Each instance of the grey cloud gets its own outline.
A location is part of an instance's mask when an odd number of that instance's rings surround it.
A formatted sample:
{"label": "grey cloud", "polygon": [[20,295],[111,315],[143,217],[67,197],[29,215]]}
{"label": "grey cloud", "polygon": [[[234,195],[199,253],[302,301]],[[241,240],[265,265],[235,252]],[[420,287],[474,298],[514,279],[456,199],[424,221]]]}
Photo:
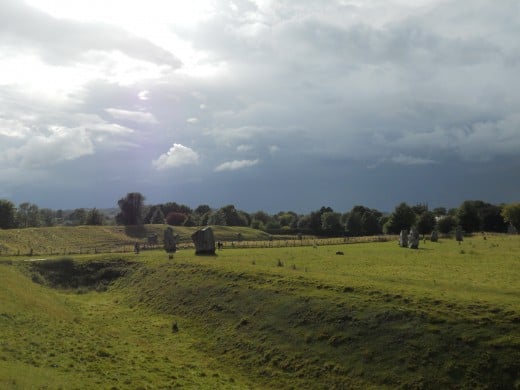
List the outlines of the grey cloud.
{"label": "grey cloud", "polygon": [[117,27],[99,23],[81,23],[53,17],[35,9],[20,1],[14,0],[3,0],[0,6],[0,37],[4,44],[9,44],[29,51],[33,50],[39,53],[48,63],[58,64],[81,61],[83,53],[88,50],[109,51],[118,50],[130,57],[159,64],[165,64],[176,68],[180,66],[180,61],[171,53],[144,39],[131,34]]}

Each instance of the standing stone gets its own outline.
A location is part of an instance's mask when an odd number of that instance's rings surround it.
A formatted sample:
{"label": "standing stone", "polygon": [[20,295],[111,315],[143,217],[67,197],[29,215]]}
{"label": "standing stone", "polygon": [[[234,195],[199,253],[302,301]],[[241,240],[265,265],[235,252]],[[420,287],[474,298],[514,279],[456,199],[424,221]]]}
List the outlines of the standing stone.
{"label": "standing stone", "polygon": [[455,237],[458,242],[459,242],[463,241],[463,232],[460,226],[459,225],[456,229],[455,233]]}
{"label": "standing stone", "polygon": [[438,232],[435,230],[433,230],[431,234],[431,239],[430,237],[431,242],[437,242],[438,240]]}
{"label": "standing stone", "polygon": [[401,230],[399,238],[399,246],[402,247],[408,247],[408,231],[406,230]]}
{"label": "standing stone", "polygon": [[408,247],[411,249],[418,249],[419,247],[419,234],[416,228],[411,228],[410,233],[408,236]]}
{"label": "standing stone", "polygon": [[215,254],[215,241],[213,232],[210,226],[205,228],[198,230],[191,236],[193,241],[195,245],[196,254],[198,255],[202,254],[213,255]]}
{"label": "standing stone", "polygon": [[167,227],[164,232],[164,248],[167,253],[175,253],[176,251],[176,242],[177,244],[176,238],[174,235],[173,229],[171,227]]}

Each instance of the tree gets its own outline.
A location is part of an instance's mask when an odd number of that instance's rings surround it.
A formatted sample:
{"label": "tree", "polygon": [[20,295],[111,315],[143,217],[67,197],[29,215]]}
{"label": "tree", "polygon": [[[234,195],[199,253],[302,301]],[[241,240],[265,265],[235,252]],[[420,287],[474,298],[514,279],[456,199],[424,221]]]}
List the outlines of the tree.
{"label": "tree", "polygon": [[248,217],[245,217],[245,212],[241,211],[237,211],[234,205],[229,205],[222,207],[219,211],[223,214],[225,221],[225,226],[247,226],[249,225],[248,221]]}
{"label": "tree", "polygon": [[455,217],[448,215],[445,216],[440,218],[437,222],[437,227],[439,232],[444,234],[448,234],[449,233],[457,226],[457,222],[455,218]]}
{"label": "tree", "polygon": [[370,210],[364,213],[361,219],[362,227],[363,234],[368,236],[382,234],[382,227],[380,223],[380,220],[383,214],[376,210]]}
{"label": "tree", "polygon": [[429,211],[425,211],[418,217],[417,222],[417,229],[419,233],[423,235],[431,233],[435,227],[436,223],[436,219],[434,213]]}
{"label": "tree", "polygon": [[103,220],[104,218],[102,213],[100,212],[95,208],[94,208],[88,212],[85,220],[85,224],[88,225],[92,225],[99,226],[103,225]]}
{"label": "tree", "polygon": [[40,218],[39,209],[37,205],[26,202],[19,204],[16,218],[17,220],[17,225],[22,228],[33,227],[38,227],[41,225]]}
{"label": "tree", "polygon": [[517,231],[520,231],[520,203],[512,203],[506,205],[502,207],[501,215],[503,216],[504,220],[514,226]]}
{"label": "tree", "polygon": [[484,204],[478,211],[479,216],[480,220],[480,226],[481,230],[488,232],[498,232],[505,233],[507,230],[507,224],[504,218],[501,214],[502,210],[500,206],[489,204]]}
{"label": "tree", "polygon": [[118,201],[118,205],[121,211],[117,214],[116,219],[116,223],[124,225],[141,225],[143,220],[142,217],[143,206],[145,198],[141,193],[133,192],[128,194],[123,198]]}
{"label": "tree", "polygon": [[433,212],[435,216],[439,216],[438,217],[447,215],[448,212],[446,208],[444,207],[437,207],[433,209]]}
{"label": "tree", "polygon": [[86,222],[87,215],[87,211],[83,208],[77,208],[71,213],[67,216],[67,220],[70,222],[68,223],[75,226],[80,225],[84,225]]}
{"label": "tree", "polygon": [[429,210],[428,205],[425,203],[419,203],[411,207],[414,212],[417,215],[415,216],[419,216],[421,215]]}
{"label": "tree", "polygon": [[11,201],[2,199],[0,202],[0,229],[8,229],[16,227],[16,212],[15,205]]}
{"label": "tree", "polygon": [[309,216],[310,220],[309,221],[309,228],[313,234],[321,234],[322,232],[322,222],[321,218],[324,213],[328,212],[332,212],[334,211],[331,207],[327,207],[323,206],[318,210],[310,213]]}
{"label": "tree", "polygon": [[56,225],[56,212],[53,210],[48,208],[44,208],[39,210],[39,218],[41,222],[42,225],[47,227],[51,227]]}
{"label": "tree", "polygon": [[457,211],[457,217],[460,225],[464,231],[469,232],[473,232],[481,230],[481,222],[479,216],[478,209],[485,203],[481,201],[475,201],[467,200],[462,203]]}
{"label": "tree", "polygon": [[412,208],[403,202],[399,204],[391,215],[390,218],[385,225],[385,229],[387,233],[392,234],[399,234],[401,230],[405,229],[408,230],[415,224],[416,216]]}
{"label": "tree", "polygon": [[203,204],[205,205],[200,205],[193,211],[197,214],[201,216],[211,211],[211,210],[210,206]]}
{"label": "tree", "polygon": [[275,218],[279,223],[281,227],[294,228],[296,227],[296,225],[298,217],[296,213],[290,211],[288,212],[284,212],[282,211],[275,215]]}
{"label": "tree", "polygon": [[272,217],[265,212],[263,211],[258,211],[251,214],[251,227],[258,229],[261,229],[265,227],[272,219]]}
{"label": "tree", "polygon": [[324,212],[321,216],[322,224],[321,228],[323,232],[327,235],[342,235],[344,229],[343,228],[340,222],[341,214],[336,212]]}
{"label": "tree", "polygon": [[173,212],[168,213],[166,217],[166,221],[168,225],[177,226],[182,226],[186,220],[187,218],[186,214],[178,212]]}
{"label": "tree", "polygon": [[213,212],[211,212],[209,216],[207,221],[207,225],[222,226],[226,226],[226,217],[222,209],[220,209]]}
{"label": "tree", "polygon": [[165,216],[160,206],[156,206],[158,207],[155,207],[150,219],[150,223],[153,224],[163,224],[165,220]]}
{"label": "tree", "polygon": [[345,225],[345,231],[348,236],[352,237],[361,236],[362,234],[362,220],[363,214],[358,211],[352,210],[348,214]]}

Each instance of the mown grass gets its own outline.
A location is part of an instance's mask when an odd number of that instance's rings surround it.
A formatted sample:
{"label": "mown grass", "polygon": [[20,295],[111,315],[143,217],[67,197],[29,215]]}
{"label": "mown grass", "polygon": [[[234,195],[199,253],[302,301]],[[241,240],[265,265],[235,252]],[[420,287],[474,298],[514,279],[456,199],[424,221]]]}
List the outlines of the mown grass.
{"label": "mown grass", "polygon": [[[311,247],[224,250],[211,257],[195,256],[192,250],[181,250],[171,259],[162,251],[147,251],[140,254],[75,256],[73,269],[67,271],[74,283],[68,286],[57,282],[52,264],[44,267],[13,261],[0,266],[0,363],[0,387],[15,388],[39,387],[118,388],[340,388],[514,388],[520,386],[520,236],[495,236],[467,238],[461,245],[449,240],[422,243],[418,251],[399,248],[395,242]],[[107,285],[101,269],[111,269],[118,261],[126,271]],[[67,289],[58,290],[32,283],[31,278],[41,283]]]}

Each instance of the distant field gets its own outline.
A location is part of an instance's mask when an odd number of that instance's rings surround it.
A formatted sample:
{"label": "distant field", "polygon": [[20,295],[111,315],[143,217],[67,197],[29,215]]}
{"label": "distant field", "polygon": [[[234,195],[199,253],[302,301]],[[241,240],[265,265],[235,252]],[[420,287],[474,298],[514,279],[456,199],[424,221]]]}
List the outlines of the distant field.
{"label": "distant field", "polygon": [[[157,234],[159,243],[157,247],[161,247],[163,242],[163,235],[167,225],[144,225],[142,226],[98,226],[52,227],[0,230],[0,256],[19,256],[66,255],[133,252],[135,241],[142,246],[146,243],[148,235]],[[262,231],[245,227],[219,226],[213,226],[215,239],[224,242],[227,247],[280,247],[312,245],[316,242],[323,244],[342,243],[344,238],[324,239],[317,239],[311,236],[305,236],[300,240],[296,236],[282,235],[272,236]],[[191,236],[199,227],[172,227],[179,238],[179,248],[189,248],[193,247]],[[349,242],[388,240],[396,237],[364,237],[350,239]]]}
{"label": "distant field", "polygon": [[93,254],[29,262],[13,259],[0,261],[0,388],[94,388],[301,388],[493,388],[512,389],[520,387],[520,236],[490,235],[468,238],[460,245],[453,240],[421,243],[419,251],[399,248],[395,242],[277,248],[224,250],[211,257],[196,257],[192,249],[180,250],[171,261],[162,250],[130,254]]}
{"label": "distant field", "polygon": [[[62,226],[56,227],[0,230],[0,255],[44,255],[61,254],[59,255],[117,252],[131,252],[136,241],[143,245],[148,235],[157,234],[161,244],[166,225],[144,225],[142,226],[88,226],[66,227]],[[217,239],[225,241],[236,241],[239,233],[243,240],[267,240],[269,235],[259,230],[241,227],[233,227],[217,226],[213,228]],[[191,234],[198,228],[192,227],[173,227],[175,233],[180,236],[181,246],[191,246]]]}

